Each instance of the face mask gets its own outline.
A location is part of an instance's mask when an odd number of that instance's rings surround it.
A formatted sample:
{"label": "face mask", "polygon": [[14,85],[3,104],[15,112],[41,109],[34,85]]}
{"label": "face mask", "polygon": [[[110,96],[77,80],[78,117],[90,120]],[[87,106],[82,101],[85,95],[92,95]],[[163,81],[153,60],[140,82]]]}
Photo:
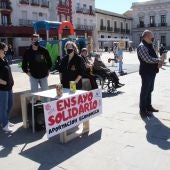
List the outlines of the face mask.
{"label": "face mask", "polygon": [[101,58],[98,58],[98,61],[101,61]]}
{"label": "face mask", "polygon": [[67,49],[67,53],[68,55],[72,53],[74,50],[72,49]]}
{"label": "face mask", "polygon": [[154,38],[152,38],[151,41],[154,42]]}
{"label": "face mask", "polygon": [[39,41],[36,41],[34,42],[33,43],[34,46],[39,46]]}

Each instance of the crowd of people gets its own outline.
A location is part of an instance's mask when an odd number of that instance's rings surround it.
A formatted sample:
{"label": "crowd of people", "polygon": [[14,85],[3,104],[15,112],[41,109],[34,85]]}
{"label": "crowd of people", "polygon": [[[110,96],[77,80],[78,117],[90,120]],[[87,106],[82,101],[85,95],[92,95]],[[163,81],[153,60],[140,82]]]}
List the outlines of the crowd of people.
{"label": "crowd of people", "polygon": [[[88,50],[84,47],[80,52],[75,42],[69,41],[65,44],[65,48],[66,56],[62,57],[58,70],[59,70],[60,81],[64,88],[69,88],[70,81],[75,81],[77,89],[82,89],[82,79],[87,77],[90,81],[92,89],[97,89],[96,76],[94,75],[99,75],[104,78],[105,77],[110,77],[114,84],[114,89],[124,86],[124,84],[120,83],[117,74],[109,69],[102,61],[99,53],[94,53],[94,59],[88,54]],[[160,49],[161,57],[159,58],[155,51],[153,47],[153,41],[154,37],[152,31],[147,30],[142,33],[142,40],[140,44],[137,49],[137,52],[140,63],[140,67],[139,72],[141,77],[142,83],[140,97],[140,102],[139,106],[140,110],[140,114],[142,118],[146,117],[151,116],[150,112],[157,112],[159,111],[152,106],[151,98],[151,94],[154,88],[154,84],[156,73],[158,73],[164,62],[164,58],[162,57],[167,51],[163,48]],[[30,80],[31,92],[37,92],[40,85],[40,90],[48,90],[48,78],[50,70],[52,66],[51,58],[47,50],[39,45],[39,35],[33,34],[30,47],[26,50],[24,56],[23,55],[22,68],[23,72],[26,73]],[[13,101],[13,94],[12,89],[14,82],[9,64],[11,64],[11,58],[13,54],[12,46],[8,46],[4,43],[0,42],[0,124],[3,130],[10,133],[13,124],[9,122],[9,114],[11,110]],[[118,50],[115,54],[119,63],[119,73],[123,74],[122,64],[123,56],[123,50],[118,48]]]}

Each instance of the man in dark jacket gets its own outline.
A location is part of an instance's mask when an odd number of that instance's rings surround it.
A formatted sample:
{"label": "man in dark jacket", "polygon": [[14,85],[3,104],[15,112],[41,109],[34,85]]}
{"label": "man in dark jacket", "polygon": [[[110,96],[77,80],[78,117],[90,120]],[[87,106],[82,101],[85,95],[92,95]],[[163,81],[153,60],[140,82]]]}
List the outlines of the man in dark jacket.
{"label": "man in dark jacket", "polygon": [[25,52],[22,63],[22,70],[30,77],[31,91],[33,92],[37,92],[38,90],[38,85],[40,85],[42,91],[43,90],[47,90],[48,88],[48,82],[47,77],[48,79],[50,69],[52,65],[52,62],[48,52],[46,49],[40,46],[39,45],[38,38],[39,40],[39,35],[35,34],[33,34],[32,39],[32,43],[29,49]]}
{"label": "man in dark jacket", "polygon": [[144,118],[152,116],[151,112],[157,112],[160,111],[152,107],[151,96],[151,94],[154,88],[154,85],[156,74],[157,73],[159,72],[159,68],[162,67],[163,61],[159,59],[153,47],[154,36],[152,32],[148,30],[145,30],[142,35],[142,41],[138,47],[137,50],[137,52],[140,63],[139,73],[141,77],[142,83],[141,91],[140,96],[140,114],[142,118]]}

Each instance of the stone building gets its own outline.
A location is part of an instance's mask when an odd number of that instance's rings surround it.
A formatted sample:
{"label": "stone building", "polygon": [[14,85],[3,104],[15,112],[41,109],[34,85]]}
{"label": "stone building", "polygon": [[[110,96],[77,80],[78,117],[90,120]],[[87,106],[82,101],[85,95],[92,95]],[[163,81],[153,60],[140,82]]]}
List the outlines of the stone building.
{"label": "stone building", "polygon": [[155,38],[155,43],[157,46],[161,43],[165,45],[166,47],[170,49],[170,0],[151,0],[153,1],[141,2],[136,2],[132,4],[132,11],[133,22],[132,29],[133,35],[132,33],[133,38],[133,42],[134,46],[136,46],[140,43],[141,37],[142,32],[146,29],[148,29],[154,32]]}

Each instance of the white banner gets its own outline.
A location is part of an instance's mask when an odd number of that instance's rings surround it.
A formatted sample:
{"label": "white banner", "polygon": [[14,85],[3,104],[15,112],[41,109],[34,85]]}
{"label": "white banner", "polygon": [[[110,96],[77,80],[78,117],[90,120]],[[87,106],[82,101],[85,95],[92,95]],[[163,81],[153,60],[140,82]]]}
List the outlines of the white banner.
{"label": "white banner", "polygon": [[95,89],[97,90],[90,91],[80,94],[65,98],[46,103],[43,105],[44,109],[45,121],[47,137],[49,138],[54,136],[65,131],[78,125],[83,122],[88,120],[102,113],[102,91],[99,89]]}

